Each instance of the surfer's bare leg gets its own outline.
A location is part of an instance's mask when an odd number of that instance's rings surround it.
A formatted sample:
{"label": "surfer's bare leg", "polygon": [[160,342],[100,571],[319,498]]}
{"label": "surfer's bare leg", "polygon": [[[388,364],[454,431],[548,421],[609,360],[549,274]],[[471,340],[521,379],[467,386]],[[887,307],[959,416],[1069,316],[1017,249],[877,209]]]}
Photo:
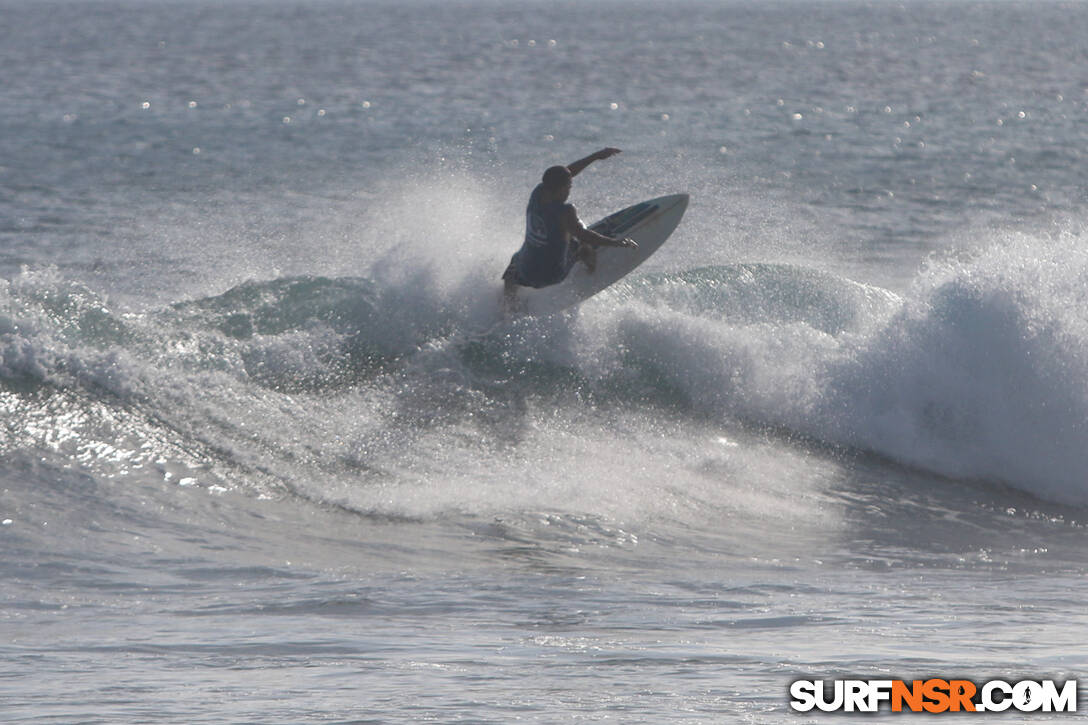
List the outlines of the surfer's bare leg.
{"label": "surfer's bare leg", "polygon": [[502,303],[502,314],[505,319],[510,319],[516,311],[517,299],[517,269],[516,267],[518,255],[515,253],[503,274],[502,279],[504,283]]}
{"label": "surfer's bare leg", "polygon": [[503,300],[503,316],[507,318],[511,317],[514,313],[516,309],[517,299],[517,289],[518,285],[511,279],[504,279]]}
{"label": "surfer's bare leg", "polygon": [[581,243],[576,254],[576,259],[584,264],[587,270],[587,273],[591,275],[595,273],[597,258],[597,251],[595,247],[587,243]]}

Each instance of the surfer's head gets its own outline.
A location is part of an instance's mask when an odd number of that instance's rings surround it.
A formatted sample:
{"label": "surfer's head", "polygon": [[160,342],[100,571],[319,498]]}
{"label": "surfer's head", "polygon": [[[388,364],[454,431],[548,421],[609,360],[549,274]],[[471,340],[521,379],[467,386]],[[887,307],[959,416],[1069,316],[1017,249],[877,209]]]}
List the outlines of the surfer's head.
{"label": "surfer's head", "polygon": [[542,183],[546,193],[564,202],[569,193],[573,177],[569,169],[564,166],[554,166],[547,169],[544,173]]}

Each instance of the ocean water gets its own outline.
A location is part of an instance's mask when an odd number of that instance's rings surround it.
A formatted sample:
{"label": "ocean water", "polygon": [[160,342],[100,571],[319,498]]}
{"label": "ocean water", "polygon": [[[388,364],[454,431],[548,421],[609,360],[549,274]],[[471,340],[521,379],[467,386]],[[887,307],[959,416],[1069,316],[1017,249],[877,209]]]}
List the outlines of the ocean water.
{"label": "ocean water", "polygon": [[[1072,679],[1085,672],[1088,583],[1088,244],[1086,222],[1088,3],[1031,1],[351,2],[336,0],[0,0],[0,719],[9,723],[820,722],[857,717],[790,712],[788,688],[795,679],[873,678]],[[587,222],[648,197],[687,191],[693,201],[677,233],[638,273],[565,315],[499,322],[500,273],[520,241],[526,197],[546,166],[570,162],[607,145],[624,151],[579,175],[571,198]],[[1077,715],[1008,712],[999,721],[1077,720]]]}

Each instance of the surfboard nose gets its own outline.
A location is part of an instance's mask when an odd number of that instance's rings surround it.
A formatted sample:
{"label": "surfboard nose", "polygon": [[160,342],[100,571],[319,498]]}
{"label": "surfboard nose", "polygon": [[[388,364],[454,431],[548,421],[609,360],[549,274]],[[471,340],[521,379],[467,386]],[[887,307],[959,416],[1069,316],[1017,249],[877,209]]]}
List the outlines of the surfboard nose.
{"label": "surfboard nose", "polygon": [[663,210],[668,210],[675,206],[679,206],[678,212],[682,213],[687,207],[690,200],[690,195],[686,193],[678,193],[657,198],[650,202]]}

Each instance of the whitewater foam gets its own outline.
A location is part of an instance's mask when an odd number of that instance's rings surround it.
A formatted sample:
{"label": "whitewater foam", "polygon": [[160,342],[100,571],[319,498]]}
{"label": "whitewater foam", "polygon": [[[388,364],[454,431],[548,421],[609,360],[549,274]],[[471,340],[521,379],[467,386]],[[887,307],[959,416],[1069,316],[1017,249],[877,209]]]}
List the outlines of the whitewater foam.
{"label": "whitewater foam", "polygon": [[1083,443],[1088,411],[1088,329],[1080,313],[1086,303],[1088,256],[1077,236],[1042,238],[1022,235],[986,249],[970,259],[936,262],[918,279],[904,306],[881,331],[869,337],[830,371],[827,395],[817,408],[819,425],[840,440],[951,476],[1003,481],[1045,498],[1080,505],[1088,503],[1088,462]]}

